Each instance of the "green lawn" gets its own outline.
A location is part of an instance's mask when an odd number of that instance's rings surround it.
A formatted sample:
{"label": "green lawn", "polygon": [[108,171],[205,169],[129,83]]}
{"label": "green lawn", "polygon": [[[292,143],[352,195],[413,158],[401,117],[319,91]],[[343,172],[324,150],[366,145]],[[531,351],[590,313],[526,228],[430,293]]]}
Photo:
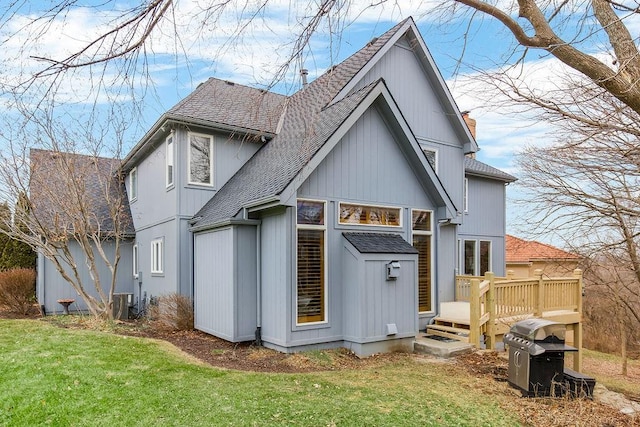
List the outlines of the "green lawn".
{"label": "green lawn", "polygon": [[168,345],[151,340],[120,336],[105,332],[59,328],[39,320],[0,320],[0,425],[17,426],[51,425],[56,426],[141,426],[282,425],[324,426],[331,425],[438,425],[489,426],[518,425],[518,421],[503,411],[494,400],[475,387],[477,379],[462,373],[454,376],[451,365],[414,362],[410,359],[376,368],[308,374],[268,374],[221,370],[188,360]]}

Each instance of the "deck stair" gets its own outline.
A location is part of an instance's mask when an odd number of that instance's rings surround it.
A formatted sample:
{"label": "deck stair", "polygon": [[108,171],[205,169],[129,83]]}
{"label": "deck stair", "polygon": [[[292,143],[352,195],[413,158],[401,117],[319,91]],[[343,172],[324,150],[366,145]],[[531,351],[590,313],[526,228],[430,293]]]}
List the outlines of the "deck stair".
{"label": "deck stair", "polygon": [[470,328],[470,324],[469,315],[470,311],[468,302],[460,301],[454,302],[444,302],[440,304],[440,314],[433,319],[433,323],[427,326],[426,331],[426,336],[433,335],[448,338],[467,343],[469,342]]}

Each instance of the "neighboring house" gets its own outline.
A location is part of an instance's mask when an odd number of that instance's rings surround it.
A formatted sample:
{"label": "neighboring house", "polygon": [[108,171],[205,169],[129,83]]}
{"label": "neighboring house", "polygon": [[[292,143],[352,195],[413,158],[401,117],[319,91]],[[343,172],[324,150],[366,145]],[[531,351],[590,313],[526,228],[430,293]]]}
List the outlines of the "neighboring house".
{"label": "neighboring house", "polygon": [[[131,278],[133,241],[135,234],[127,201],[121,198],[126,194],[121,182],[116,176],[120,163],[115,159],[30,149],[30,198],[32,213],[39,223],[45,224],[50,233],[40,237],[44,239],[56,239],[64,234],[69,243],[68,248],[76,263],[72,266],[67,263],[63,254],[63,246],[59,245],[57,259],[71,277],[75,277],[74,270],[90,295],[96,298],[98,294],[93,285],[93,277],[87,266],[86,255],[74,237],[75,233],[86,232],[84,227],[101,232],[96,234],[102,241],[101,246],[109,260],[114,260],[115,242],[111,236],[116,227],[121,228],[120,259],[116,276],[116,293],[133,293],[133,283]],[[44,307],[46,313],[61,313],[64,309],[56,302],[60,299],[75,299],[73,310],[87,310],[86,305],[57,270],[55,265],[39,251],[38,256],[36,293],[39,304]],[[103,286],[108,289],[112,275],[108,267],[95,252],[95,264]],[[115,226],[109,205],[109,201],[122,200],[121,219]],[[77,217],[73,207],[91,207],[91,211],[86,213],[87,223],[76,221]],[[71,181],[83,183],[75,188],[70,188]],[[67,175],[72,175],[80,179],[74,181]],[[72,201],[77,198],[82,199],[78,204]]]}
{"label": "neighboring house", "polygon": [[[487,266],[504,276],[505,184],[516,179],[467,156],[479,149],[413,21],[408,18],[289,97],[211,78],[162,116],[123,161],[133,221],[136,231],[131,282],[137,302],[168,293],[180,293],[194,298],[196,328],[234,342],[258,339],[267,347],[287,352],[313,348],[346,347],[361,355],[410,347],[415,335],[437,314],[439,302],[454,301],[456,271],[469,261],[477,274]],[[463,248],[477,241],[473,254]]]}
{"label": "neighboring house", "polygon": [[543,274],[548,277],[560,277],[570,275],[579,265],[582,259],[580,256],[563,250],[553,246],[535,241],[528,241],[510,235],[506,235],[506,267],[507,271],[513,271],[515,277],[532,277],[535,270],[542,270]]}

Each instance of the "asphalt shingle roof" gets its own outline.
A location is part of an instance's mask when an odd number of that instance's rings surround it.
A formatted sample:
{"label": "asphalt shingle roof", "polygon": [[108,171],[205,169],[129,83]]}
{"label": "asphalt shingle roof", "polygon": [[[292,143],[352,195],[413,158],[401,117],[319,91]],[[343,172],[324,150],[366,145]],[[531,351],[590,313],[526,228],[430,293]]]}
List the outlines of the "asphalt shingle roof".
{"label": "asphalt shingle roof", "polygon": [[53,231],[75,232],[75,208],[81,206],[88,207],[92,210],[84,215],[90,218],[91,226],[108,235],[115,230],[113,218],[110,212],[110,201],[120,200],[122,204],[120,212],[122,231],[127,234],[135,233],[124,182],[118,176],[120,161],[115,159],[70,153],[55,152],[47,150],[30,149],[31,174],[30,179],[30,198],[32,213]]}
{"label": "asphalt shingle roof", "polygon": [[507,173],[500,170],[489,165],[472,158],[465,156],[465,171],[470,174],[489,178],[498,179],[507,182],[512,182],[517,181],[517,178]]}
{"label": "asphalt shingle roof", "polygon": [[418,254],[418,251],[398,234],[388,233],[372,233],[350,232],[342,232],[343,236],[361,253],[379,253],[402,254]]}
{"label": "asphalt shingle roof", "polygon": [[285,107],[287,96],[214,78],[210,78],[201,84],[189,95],[168,111],[167,115],[216,123],[254,131],[275,134],[279,120]]}
{"label": "asphalt shingle roof", "polygon": [[289,98],[284,114],[282,128],[277,136],[260,149],[203,207],[194,217],[194,227],[198,228],[211,226],[234,217],[249,202],[280,194],[360,102],[369,92],[376,82],[327,107],[327,105],[338,93],[368,62],[406,22],[406,19],[338,65],[332,68]]}

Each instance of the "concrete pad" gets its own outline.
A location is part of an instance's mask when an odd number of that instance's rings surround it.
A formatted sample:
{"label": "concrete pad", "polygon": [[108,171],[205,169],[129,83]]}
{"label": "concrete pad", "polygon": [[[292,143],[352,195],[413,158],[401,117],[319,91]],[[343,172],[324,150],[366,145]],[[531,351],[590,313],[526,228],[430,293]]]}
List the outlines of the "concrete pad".
{"label": "concrete pad", "polygon": [[443,358],[448,358],[472,352],[475,347],[471,344],[458,341],[443,341],[427,338],[424,336],[418,336],[414,342],[414,353],[423,354],[427,354]]}

